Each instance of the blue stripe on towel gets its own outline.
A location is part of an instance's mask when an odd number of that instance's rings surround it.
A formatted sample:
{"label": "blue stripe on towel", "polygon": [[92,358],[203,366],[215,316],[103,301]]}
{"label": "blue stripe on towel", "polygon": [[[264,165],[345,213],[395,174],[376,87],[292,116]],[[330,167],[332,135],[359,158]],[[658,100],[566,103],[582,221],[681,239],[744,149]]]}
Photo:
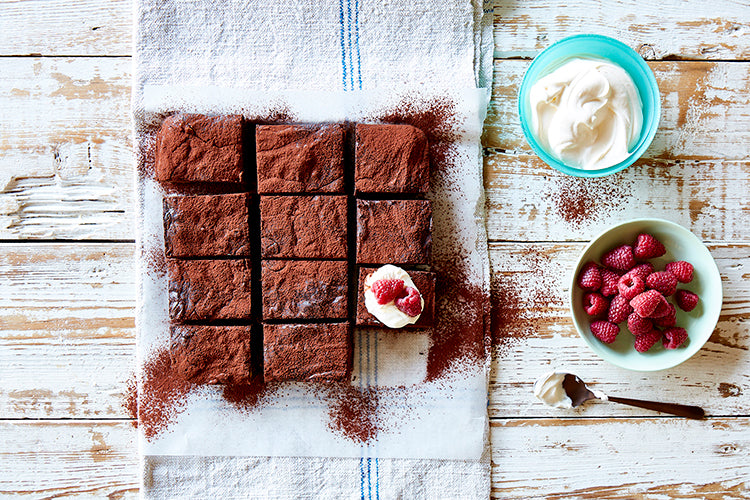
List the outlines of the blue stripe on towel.
{"label": "blue stripe on towel", "polygon": [[352,59],[352,17],[351,0],[347,0],[347,15],[348,35],[347,39],[348,49],[348,64],[350,69],[349,74],[350,85],[349,90],[354,90],[353,64]]}
{"label": "blue stripe on towel", "polygon": [[[370,342],[371,332],[368,332],[366,339],[367,345],[366,343],[367,365],[366,371],[367,375],[366,384],[368,391],[370,390],[371,382],[370,377],[371,369],[370,346]],[[372,491],[371,472],[370,446],[368,442],[367,449],[367,471],[368,493],[368,500],[372,500]]]}
{"label": "blue stripe on towel", "polygon": [[344,21],[344,17],[343,0],[339,0],[339,10],[340,32],[341,59],[342,67],[342,83],[344,90],[346,90],[347,78],[347,70],[346,57],[345,40]]}
{"label": "blue stripe on towel", "polygon": [[357,74],[358,86],[359,90],[362,90],[361,65],[360,56],[359,33],[359,0],[355,0],[355,40],[356,54]]}

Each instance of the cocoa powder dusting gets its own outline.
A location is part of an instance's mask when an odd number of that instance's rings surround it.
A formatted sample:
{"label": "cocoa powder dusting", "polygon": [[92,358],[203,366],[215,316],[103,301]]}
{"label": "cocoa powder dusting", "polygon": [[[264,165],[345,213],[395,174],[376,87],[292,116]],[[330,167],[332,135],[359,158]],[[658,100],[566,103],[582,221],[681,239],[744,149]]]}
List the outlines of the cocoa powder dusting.
{"label": "cocoa powder dusting", "polygon": [[273,392],[273,387],[265,383],[262,376],[255,376],[250,379],[249,383],[241,384],[231,384],[223,387],[222,396],[224,399],[238,409],[249,410],[261,406]]}
{"label": "cocoa powder dusting", "polygon": [[544,313],[555,307],[563,307],[563,300],[555,291],[559,289],[559,283],[550,277],[560,275],[549,271],[553,263],[549,256],[528,248],[519,255],[509,256],[517,262],[508,265],[511,269],[503,270],[494,273],[491,278],[491,332],[492,344],[499,356],[506,355],[522,340],[537,335],[544,323]]}
{"label": "cocoa powder dusting", "polygon": [[430,165],[433,172],[444,168],[450,155],[450,146],[458,138],[453,129],[455,125],[455,103],[451,100],[444,98],[434,99],[416,99],[404,100],[393,110],[375,118],[385,123],[402,124],[411,125],[420,129],[424,132],[428,140]]}
{"label": "cocoa powder dusting", "polygon": [[454,264],[441,268],[436,264],[437,283],[436,285],[438,316],[435,328],[431,329],[431,345],[428,356],[426,381],[435,381],[449,372],[458,368],[468,369],[482,363],[487,359],[488,349],[488,341],[485,308],[489,302],[489,297],[480,287],[470,284],[461,270]]}
{"label": "cocoa powder dusting", "polygon": [[552,190],[546,195],[554,201],[556,213],[565,221],[575,228],[579,228],[586,222],[596,221],[601,217],[610,213],[616,209],[630,197],[632,181],[626,181],[621,174],[598,178],[580,178],[564,175],[555,179]]}
{"label": "cocoa powder dusting", "polygon": [[361,388],[341,383],[336,383],[329,386],[328,395],[331,401],[329,428],[356,442],[367,443],[377,436],[379,425],[377,414],[378,393],[376,388],[368,387]]}
{"label": "cocoa powder dusting", "polygon": [[152,439],[159,433],[166,430],[169,425],[180,412],[185,398],[194,385],[185,378],[183,371],[177,370],[172,360],[172,353],[167,348],[154,353],[144,366],[141,389],[137,396],[137,415],[139,424],[146,439]]}
{"label": "cocoa powder dusting", "polygon": [[[437,276],[436,297],[436,328],[430,329],[431,345],[429,352],[426,381],[431,382],[439,379],[454,370],[471,369],[487,360],[489,344],[489,326],[485,320],[489,313],[489,296],[481,287],[472,284],[463,268],[465,260],[463,256],[447,248],[458,246],[452,241],[441,241],[442,248],[434,248],[434,270]],[[454,101],[446,98],[430,99],[412,99],[403,101],[394,110],[379,117],[384,123],[405,123],[421,129],[428,138],[430,165],[432,175],[431,185],[438,190],[452,191],[450,174],[455,172],[455,166],[452,147],[458,136]],[[454,231],[458,233],[461,229],[456,227]]]}
{"label": "cocoa powder dusting", "polygon": [[138,409],[137,411],[138,400],[137,378],[133,373],[126,382],[125,398],[123,403],[123,407],[129,416],[133,419],[131,422],[134,427],[138,428]]}

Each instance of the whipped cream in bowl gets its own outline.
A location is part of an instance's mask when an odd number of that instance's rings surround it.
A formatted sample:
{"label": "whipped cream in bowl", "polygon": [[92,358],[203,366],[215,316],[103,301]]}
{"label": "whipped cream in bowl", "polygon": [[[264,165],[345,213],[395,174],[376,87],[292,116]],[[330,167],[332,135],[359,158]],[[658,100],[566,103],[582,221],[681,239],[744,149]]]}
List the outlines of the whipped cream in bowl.
{"label": "whipped cream in bowl", "polygon": [[639,140],[643,121],[643,106],[634,81],[623,68],[606,60],[574,57],[566,61],[559,67],[534,83],[529,92],[532,115],[532,132],[541,146],[557,159],[572,167],[590,170],[595,170],[610,167],[626,159]]}
{"label": "whipped cream in bowl", "polygon": [[407,272],[399,267],[392,265],[386,265],[379,268],[364,279],[364,300],[367,311],[389,328],[402,328],[418,321],[424,308],[424,299],[411,278]]}
{"label": "whipped cream in bowl", "polygon": [[660,113],[660,95],[653,73],[640,55],[626,45],[609,37],[585,34],[566,38],[550,46],[536,57],[526,72],[519,93],[518,106],[522,129],[531,148],[545,163],[566,174],[581,177],[598,177],[618,172],[635,162],[647,149],[657,131]]}

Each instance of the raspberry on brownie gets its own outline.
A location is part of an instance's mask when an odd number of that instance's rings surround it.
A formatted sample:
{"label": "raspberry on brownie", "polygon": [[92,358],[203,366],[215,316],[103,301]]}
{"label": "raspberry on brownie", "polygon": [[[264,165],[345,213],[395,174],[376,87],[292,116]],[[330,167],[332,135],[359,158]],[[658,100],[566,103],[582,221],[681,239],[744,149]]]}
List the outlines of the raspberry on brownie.
{"label": "raspberry on brownie", "polygon": [[174,257],[241,256],[250,256],[250,237],[248,203],[249,194],[243,193],[234,194],[189,196],[175,196],[164,198],[164,227],[166,256]]}
{"label": "raspberry on brownie", "polygon": [[419,129],[410,125],[380,124],[358,124],[356,128],[355,173],[355,188],[358,193],[426,193],[429,188],[429,175],[428,144],[425,134]]}
{"label": "raspberry on brownie", "polygon": [[432,212],[429,200],[357,200],[357,236],[356,263],[361,264],[429,264],[432,240]]}
{"label": "raspberry on brownie", "polygon": [[[435,304],[435,274],[431,272],[410,270],[406,271],[424,300],[424,306],[420,316],[416,323],[406,325],[405,328],[426,328],[434,326]],[[359,270],[359,283],[357,299],[356,324],[359,326],[384,326],[381,322],[369,313],[365,304],[364,285],[366,277],[377,269],[373,267],[361,267]]]}
{"label": "raspberry on brownie", "polygon": [[237,115],[215,116],[178,114],[166,117],[157,135],[155,161],[156,179],[163,182],[183,183],[188,182],[219,182],[240,183],[244,181],[242,156],[242,117]]}

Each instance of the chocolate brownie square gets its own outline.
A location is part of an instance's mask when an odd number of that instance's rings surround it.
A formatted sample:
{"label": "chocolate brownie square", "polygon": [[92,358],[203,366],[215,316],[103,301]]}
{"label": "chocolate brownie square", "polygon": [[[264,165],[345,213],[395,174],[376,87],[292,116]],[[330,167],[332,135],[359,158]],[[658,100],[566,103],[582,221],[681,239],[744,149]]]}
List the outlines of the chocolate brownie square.
{"label": "chocolate brownie square", "polygon": [[165,255],[173,257],[225,256],[250,256],[249,232],[248,195],[244,193],[235,194],[167,197],[164,202]]}
{"label": "chocolate brownie square", "polygon": [[242,319],[251,317],[251,264],[249,260],[243,259],[199,260],[184,260],[168,259],[169,290],[169,313],[171,319],[179,321],[226,319]]}
{"label": "chocolate brownie square", "polygon": [[357,264],[428,264],[431,252],[432,211],[429,200],[357,200]]}
{"label": "chocolate brownie square", "polygon": [[[406,270],[424,301],[424,308],[419,318],[416,323],[410,325],[406,325],[405,328],[426,328],[434,326],[435,310],[435,274],[431,272],[422,271]],[[370,313],[369,313],[365,305],[364,290],[364,282],[368,275],[377,270],[375,267],[361,267],[359,270],[359,280],[357,300],[356,324],[360,326],[375,326],[386,327]]]}
{"label": "chocolate brownie square", "polygon": [[263,319],[347,319],[347,300],[348,286],[347,261],[307,261],[267,260],[262,262],[262,297]]}
{"label": "chocolate brownie square", "polygon": [[179,114],[166,117],[158,133],[155,158],[156,180],[179,183],[188,182],[218,182],[239,183],[243,182],[242,142],[242,117],[237,115],[223,116],[213,116]]}
{"label": "chocolate brownie square", "polygon": [[261,258],[320,258],[347,259],[347,197],[341,196],[261,196],[260,202],[261,222]]}
{"label": "chocolate brownie square", "polygon": [[357,124],[356,128],[355,173],[355,187],[357,192],[366,193],[426,193],[429,188],[429,167],[427,138],[421,130],[410,125]]}
{"label": "chocolate brownie square", "polygon": [[173,359],[177,364],[173,368],[190,382],[196,384],[247,384],[252,376],[251,359],[251,326],[245,326],[172,325],[171,330]]}
{"label": "chocolate brownie square", "polygon": [[256,127],[256,146],[258,193],[344,193],[344,127],[340,123],[326,125],[261,125]]}
{"label": "chocolate brownie square", "polygon": [[352,351],[350,328],[349,323],[321,323],[317,324],[263,325],[264,376],[265,382],[284,381],[342,381],[348,379],[351,365]]}

